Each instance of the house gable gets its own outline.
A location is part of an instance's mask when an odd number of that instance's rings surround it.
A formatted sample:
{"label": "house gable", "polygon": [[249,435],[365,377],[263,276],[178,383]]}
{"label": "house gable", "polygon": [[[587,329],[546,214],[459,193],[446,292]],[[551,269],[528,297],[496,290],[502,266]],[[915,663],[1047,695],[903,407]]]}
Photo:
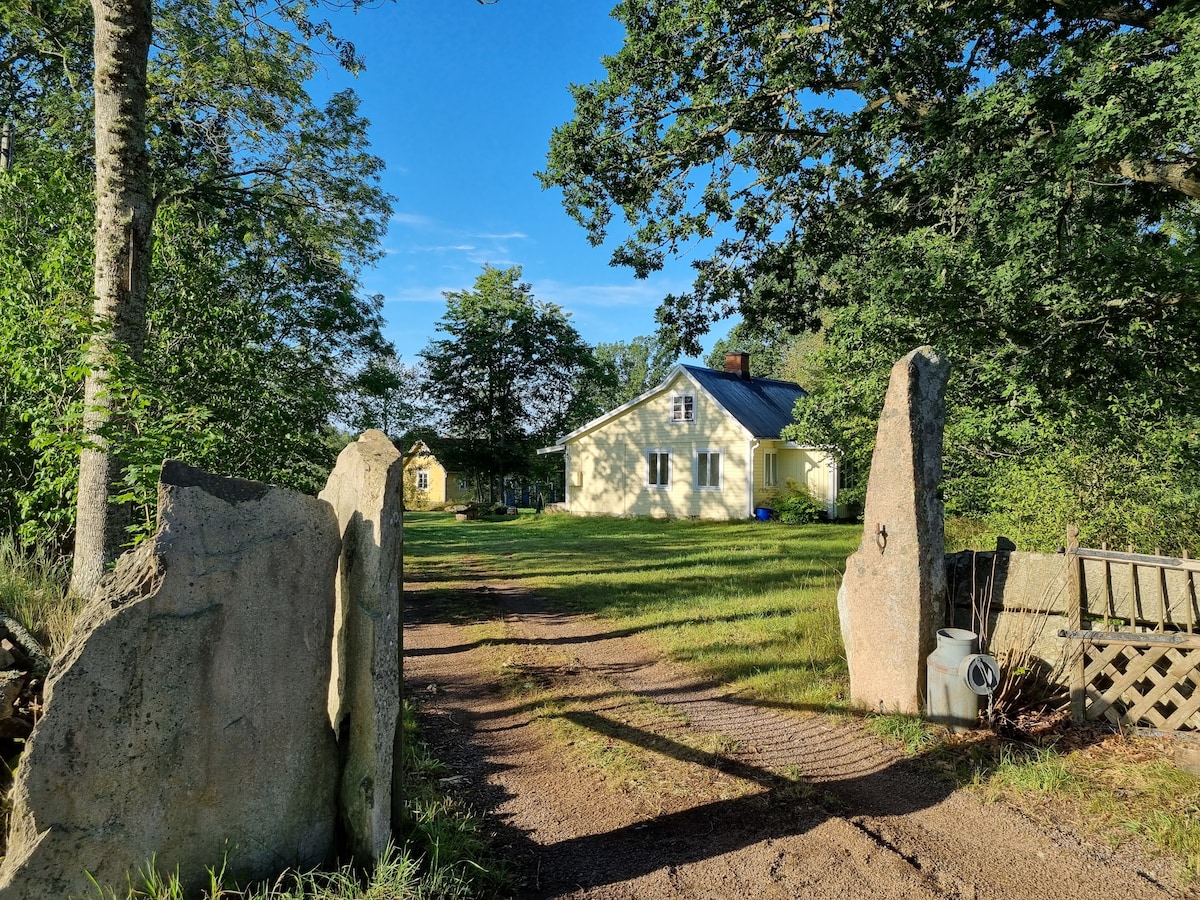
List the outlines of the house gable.
{"label": "house gable", "polygon": [[429,506],[469,498],[470,492],[462,487],[456,472],[443,464],[435,453],[424,440],[417,440],[403,457],[404,477],[404,495],[406,504],[412,506]]}
{"label": "house gable", "polygon": [[[678,364],[659,385],[564,436],[557,445],[541,452],[564,452],[568,481],[568,510],[578,514],[635,515],[729,519],[752,516],[753,509],[792,479],[824,493],[825,485],[816,483],[827,469],[825,451],[784,452],[780,432],[791,421],[794,404],[807,393],[797,384]],[[766,454],[772,454],[772,478],[765,478]]]}

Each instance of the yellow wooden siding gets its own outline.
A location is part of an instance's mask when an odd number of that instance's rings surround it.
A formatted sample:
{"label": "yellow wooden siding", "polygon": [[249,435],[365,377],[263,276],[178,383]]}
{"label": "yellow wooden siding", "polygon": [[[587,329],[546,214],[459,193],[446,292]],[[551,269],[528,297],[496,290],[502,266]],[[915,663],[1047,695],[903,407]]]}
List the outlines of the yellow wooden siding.
{"label": "yellow wooden siding", "polygon": [[[642,515],[661,517],[743,518],[748,515],[747,435],[744,429],[681,373],[670,386],[598,427],[567,442],[568,469],[579,474],[579,484],[568,484],[568,509],[577,514]],[[697,452],[721,452],[721,490],[698,490],[695,486]],[[648,450],[668,451],[671,455],[670,488],[650,488],[646,483]],[[691,394],[694,399],[694,421],[672,422],[672,405],[675,394]]]}
{"label": "yellow wooden siding", "polygon": [[[422,453],[412,457],[405,462],[403,479],[405,505],[411,508],[419,508],[442,504],[447,502],[446,488],[447,474],[445,469],[432,454]],[[419,472],[426,472],[428,476],[428,487],[424,489],[418,488],[418,476]]]}
{"label": "yellow wooden siding", "polygon": [[[403,480],[405,505],[411,508],[419,508],[442,505],[447,503],[468,502],[474,498],[472,489],[459,489],[458,484],[458,474],[449,471],[431,454],[420,454],[411,458],[405,462]],[[420,471],[428,472],[428,488],[423,490],[417,487],[418,480],[417,476]]]}
{"label": "yellow wooden siding", "polygon": [[[830,467],[830,456],[826,451],[785,446],[787,442],[764,440],[754,449],[754,506],[769,505],[774,495],[787,490],[789,480],[808,490],[812,497],[828,509],[830,501],[836,494],[833,478],[834,474]],[[778,484],[772,487],[765,484],[766,464],[765,456],[769,452],[778,453]]]}

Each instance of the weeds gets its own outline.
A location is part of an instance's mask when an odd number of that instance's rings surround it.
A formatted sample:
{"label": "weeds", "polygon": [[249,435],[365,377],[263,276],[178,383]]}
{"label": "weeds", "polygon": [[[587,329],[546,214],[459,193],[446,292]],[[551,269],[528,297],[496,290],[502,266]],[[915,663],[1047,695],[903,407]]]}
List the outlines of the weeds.
{"label": "weeds", "polygon": [[1111,735],[1069,749],[1053,745],[1033,747],[990,740],[952,744],[936,755],[954,770],[958,783],[981,795],[987,801],[1011,804],[1036,817],[1048,814],[1115,846],[1126,843],[1129,834],[1137,834],[1151,846],[1176,858],[1181,866],[1180,879],[1184,886],[1200,882],[1200,778],[1179,770],[1166,757],[1163,743],[1154,739]]}
{"label": "weeds", "polygon": [[0,610],[14,619],[39,640],[50,656],[56,655],[66,643],[75,619],[83,605],[82,600],[68,592],[69,569],[66,561],[54,558],[38,548],[28,552],[22,551],[9,535],[0,534]]}
{"label": "weeds", "polygon": [[941,730],[924,722],[921,717],[894,713],[892,714],[871,715],[865,718],[865,726],[868,731],[900,748],[908,755],[916,755],[921,754],[939,744]]}

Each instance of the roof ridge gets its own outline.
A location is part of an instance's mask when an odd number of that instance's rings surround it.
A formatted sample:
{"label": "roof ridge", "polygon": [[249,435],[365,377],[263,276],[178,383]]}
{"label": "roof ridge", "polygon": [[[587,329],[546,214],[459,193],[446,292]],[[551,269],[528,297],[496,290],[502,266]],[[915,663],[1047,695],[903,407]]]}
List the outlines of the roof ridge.
{"label": "roof ridge", "polygon": [[[687,364],[679,364],[684,368],[690,371],[708,374],[726,376],[740,380],[745,381],[739,373],[726,371],[705,366],[699,366]],[[771,378],[760,376],[751,376],[749,380],[756,382],[768,382],[796,387],[805,390],[798,382],[782,379]]]}

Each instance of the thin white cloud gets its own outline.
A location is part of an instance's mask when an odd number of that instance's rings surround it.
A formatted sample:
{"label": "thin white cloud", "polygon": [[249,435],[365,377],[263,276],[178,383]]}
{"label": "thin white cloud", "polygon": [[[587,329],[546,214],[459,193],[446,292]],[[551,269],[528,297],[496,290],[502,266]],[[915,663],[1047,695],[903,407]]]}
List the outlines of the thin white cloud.
{"label": "thin white cloud", "polygon": [[407,248],[402,252],[412,254],[435,253],[460,252],[470,252],[477,249],[473,244],[451,244],[449,245],[418,245]]}
{"label": "thin white cloud", "polygon": [[423,215],[411,213],[394,213],[389,222],[411,227],[428,227],[435,224],[432,220]]}
{"label": "thin white cloud", "polygon": [[441,305],[445,304],[444,292],[461,290],[461,287],[447,286],[408,286],[384,292],[384,303],[401,305],[418,304],[430,304]]}
{"label": "thin white cloud", "polygon": [[577,285],[549,279],[532,282],[533,292],[539,299],[557,304],[567,310],[598,309],[657,306],[668,293],[681,290],[683,286],[674,286],[658,281],[634,281],[628,284],[610,285]]}
{"label": "thin white cloud", "polygon": [[498,241],[513,240],[521,240],[528,239],[528,235],[521,232],[511,232],[507,233],[481,233],[468,235],[471,237],[480,240],[494,240]]}

